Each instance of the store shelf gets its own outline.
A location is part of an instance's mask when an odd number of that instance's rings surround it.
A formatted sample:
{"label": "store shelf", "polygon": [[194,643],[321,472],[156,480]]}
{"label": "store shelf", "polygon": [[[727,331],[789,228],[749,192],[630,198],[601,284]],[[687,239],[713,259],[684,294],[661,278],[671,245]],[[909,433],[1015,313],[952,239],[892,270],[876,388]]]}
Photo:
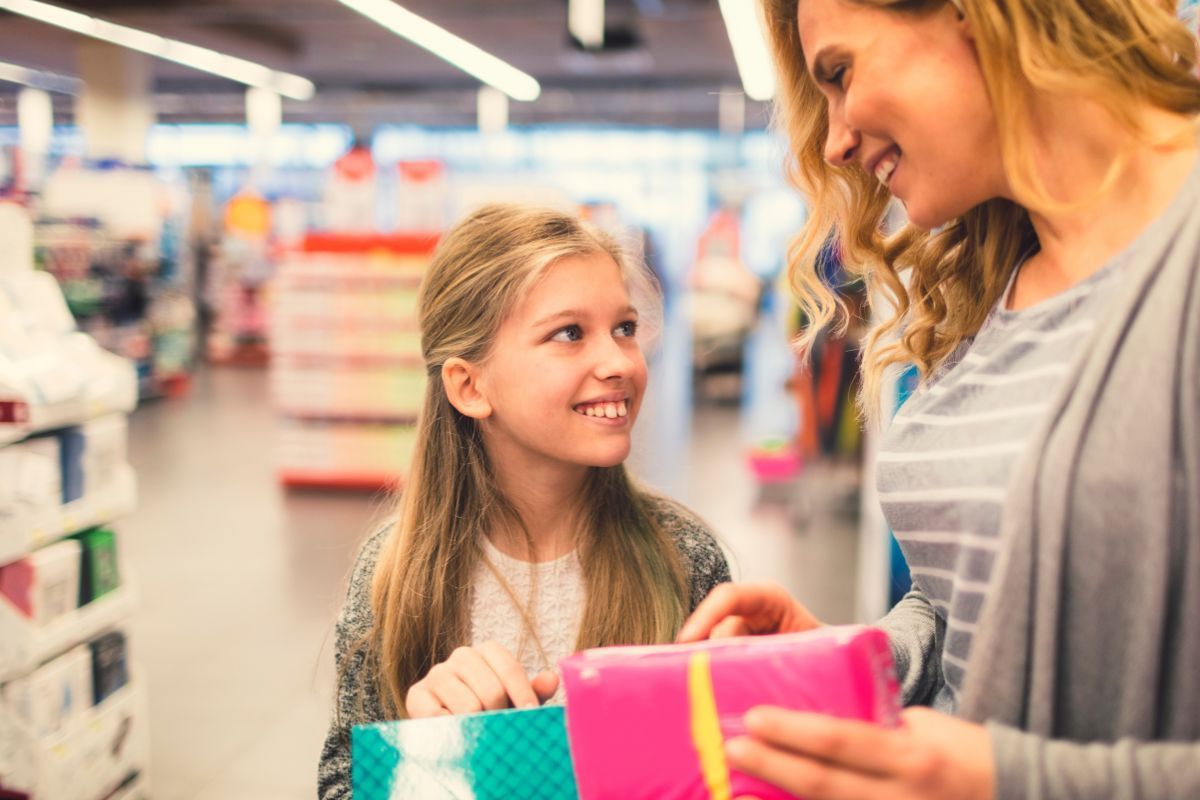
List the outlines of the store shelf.
{"label": "store shelf", "polygon": [[[0,774],[4,774],[5,786],[29,793],[38,800],[103,800],[148,796],[149,741],[145,692],[138,683],[132,683],[111,694],[100,705],[90,708],[63,729],[49,736],[37,737],[19,720],[10,718],[0,706]],[[132,783],[125,783],[133,774],[139,775]]]}
{"label": "store shelf", "polygon": [[313,470],[309,471],[299,470],[281,470],[278,475],[281,484],[290,488],[310,488],[355,491],[391,491],[397,489],[401,479],[398,474],[372,473],[359,473]]}
{"label": "store shelf", "polygon": [[304,251],[310,252],[362,254],[380,250],[398,254],[429,254],[435,249],[440,238],[440,232],[418,232],[397,234],[339,233],[311,233],[306,236],[303,246]]}
{"label": "store shelf", "polygon": [[102,490],[85,496],[71,503],[53,509],[42,509],[25,506],[14,507],[0,507],[0,564],[5,564],[17,559],[37,548],[68,535],[102,524],[111,522],[132,512],[137,504],[137,484],[135,472],[128,464],[122,464],[117,469],[109,485]]}
{"label": "store shelf", "polygon": [[125,583],[113,591],[41,627],[36,626],[26,617],[4,596],[0,596],[0,684],[29,672],[38,665],[77,644],[89,640],[132,615],[137,605],[136,592],[128,582],[128,569],[121,572]]}
{"label": "store shelf", "polygon": [[93,354],[97,361],[94,367],[103,373],[95,383],[86,387],[86,391],[63,401],[51,404],[39,402],[33,389],[10,385],[0,377],[0,401],[21,405],[25,408],[22,421],[0,422],[0,446],[13,443],[34,434],[78,424],[111,413],[128,413],[136,407],[138,396],[138,380],[135,368],[129,360],[98,350]]}
{"label": "store shelf", "polygon": [[113,793],[104,798],[104,800],[149,800],[152,796],[149,781],[144,772],[139,772],[129,782],[124,784]]}

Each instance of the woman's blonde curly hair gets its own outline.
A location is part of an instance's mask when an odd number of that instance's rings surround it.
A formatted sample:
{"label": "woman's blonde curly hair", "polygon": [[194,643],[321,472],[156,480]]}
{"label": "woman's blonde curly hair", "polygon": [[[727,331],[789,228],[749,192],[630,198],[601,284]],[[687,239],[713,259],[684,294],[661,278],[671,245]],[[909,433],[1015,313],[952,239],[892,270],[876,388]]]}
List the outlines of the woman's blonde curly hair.
{"label": "woman's blonde curly hair", "polygon": [[[762,0],[767,30],[780,84],[776,104],[776,124],[789,138],[788,177],[811,201],[811,217],[788,251],[788,280],[809,323],[798,342],[804,350],[827,324],[846,326],[845,309],[818,270],[820,248],[836,239],[850,277],[864,279],[871,299],[881,295],[893,311],[867,334],[863,359],[863,406],[870,418],[878,411],[883,376],[891,365],[913,363],[926,378],[963,340],[974,335],[1002,293],[1019,259],[1037,245],[1028,209],[1046,211],[1071,207],[1051,198],[1035,167],[1030,122],[1039,103],[1059,92],[1091,97],[1136,135],[1140,132],[1133,111],[1143,101],[1165,110],[1191,116],[1200,113],[1200,82],[1196,78],[1197,41],[1177,17],[1173,0],[951,0],[971,28],[980,66],[997,119],[1006,121],[999,132],[1004,169],[1019,203],[996,197],[931,232],[909,226],[887,237],[881,224],[891,199],[886,189],[859,166],[833,167],[823,156],[828,129],[827,103],[807,68],[797,29],[798,0]],[[943,8],[947,0],[845,0],[899,14],[925,15]],[[1098,191],[1105,191],[1123,166],[1118,158]]]}

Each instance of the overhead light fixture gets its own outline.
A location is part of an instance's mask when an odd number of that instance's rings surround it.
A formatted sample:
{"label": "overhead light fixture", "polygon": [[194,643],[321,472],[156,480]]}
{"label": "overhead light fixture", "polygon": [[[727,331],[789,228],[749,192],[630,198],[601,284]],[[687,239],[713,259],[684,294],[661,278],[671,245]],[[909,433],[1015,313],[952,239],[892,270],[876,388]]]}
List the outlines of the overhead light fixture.
{"label": "overhead light fixture", "polygon": [[760,101],[770,101],[775,95],[775,77],[768,53],[768,49],[756,0],[719,0],[720,8],[732,47],[739,74],[746,94],[753,99]]}
{"label": "overhead light fixture", "polygon": [[540,94],[540,85],[533,77],[437,25],[389,0],[338,0],[343,4],[396,34],[425,49],[488,85],[519,101],[534,101]]}
{"label": "overhead light fixture", "polygon": [[45,91],[67,94],[78,94],[83,83],[76,78],[0,61],[0,81],[15,83],[20,85]]}
{"label": "overhead light fixture", "polygon": [[604,46],[605,23],[605,0],[569,0],[568,7],[568,31],[580,44],[589,49],[600,49]]}
{"label": "overhead light fixture", "polygon": [[310,100],[316,91],[313,83],[302,76],[274,70],[260,64],[180,41],[103,20],[36,0],[0,0],[0,9],[87,36],[141,52],[248,85],[271,90],[295,100]]}

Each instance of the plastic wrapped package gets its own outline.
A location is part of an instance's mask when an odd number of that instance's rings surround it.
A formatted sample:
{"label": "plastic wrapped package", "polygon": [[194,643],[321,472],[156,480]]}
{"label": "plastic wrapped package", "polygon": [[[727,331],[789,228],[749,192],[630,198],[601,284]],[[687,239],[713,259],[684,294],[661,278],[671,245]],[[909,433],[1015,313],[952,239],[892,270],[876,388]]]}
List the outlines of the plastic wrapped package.
{"label": "plastic wrapped package", "polygon": [[390,722],[354,727],[352,734],[352,779],[354,800],[391,800],[395,798],[420,798],[424,800],[499,800],[518,797],[524,800],[576,800],[577,796],[561,706],[546,706],[540,708]]}
{"label": "plastic wrapped package", "polygon": [[765,800],[792,797],[779,789],[728,768],[724,758],[724,741],[744,733],[743,715],[754,706],[770,705],[895,726],[899,720],[898,692],[887,635],[875,628],[848,625],[804,633],[717,640],[688,645],[600,648],[560,660],[567,701],[567,724],[580,800],[654,798],[658,800],[704,800],[749,795]]}
{"label": "plastic wrapped package", "polygon": [[752,706],[771,705],[894,726],[899,720],[898,692],[887,635],[877,629],[858,626],[828,628],[806,633],[719,640],[695,644],[599,648],[560,660],[567,708],[556,706],[355,726],[352,735],[353,793],[356,800],[388,800],[411,797],[426,800],[488,800],[517,797],[529,800],[720,800],[747,795],[767,800],[791,797],[781,790],[727,768],[723,753],[724,741],[745,732],[743,716]]}

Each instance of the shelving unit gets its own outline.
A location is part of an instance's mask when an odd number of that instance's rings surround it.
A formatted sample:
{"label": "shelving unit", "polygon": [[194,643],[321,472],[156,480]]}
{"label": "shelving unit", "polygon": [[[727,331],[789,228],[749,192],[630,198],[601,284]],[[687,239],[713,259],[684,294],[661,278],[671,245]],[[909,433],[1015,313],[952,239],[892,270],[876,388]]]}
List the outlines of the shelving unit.
{"label": "shelving unit", "polygon": [[[182,395],[190,386],[196,312],[189,279],[178,244],[180,223],[165,212],[167,188],[149,171],[123,167],[62,168],[49,178],[36,224],[34,262],[58,281],[80,329],[105,348],[137,365],[139,394],[144,398]],[[113,196],[126,197],[125,203],[113,204]]]}
{"label": "shelving unit", "polygon": [[[133,363],[103,350],[92,338],[78,331],[55,279],[21,259],[7,259],[0,264],[0,576],[0,738],[0,787],[30,794],[38,800],[93,800],[149,797],[149,740],[144,682],[137,680],[122,627],[137,607],[137,591],[109,532],[93,531],[84,537],[93,547],[78,546],[71,580],[41,572],[50,561],[42,549],[125,516],[136,506],[137,482],[125,455],[126,415],[138,400],[138,376]],[[50,586],[60,602],[51,612],[38,613],[35,599],[45,598]],[[95,550],[98,537],[108,543]]]}
{"label": "shelving unit", "polygon": [[389,487],[401,479],[412,452],[414,429],[426,381],[416,317],[417,293],[424,271],[438,238],[437,234],[361,235],[312,234],[283,260],[273,286],[271,387],[278,418],[278,460],[280,481],[287,486],[362,489]]}

